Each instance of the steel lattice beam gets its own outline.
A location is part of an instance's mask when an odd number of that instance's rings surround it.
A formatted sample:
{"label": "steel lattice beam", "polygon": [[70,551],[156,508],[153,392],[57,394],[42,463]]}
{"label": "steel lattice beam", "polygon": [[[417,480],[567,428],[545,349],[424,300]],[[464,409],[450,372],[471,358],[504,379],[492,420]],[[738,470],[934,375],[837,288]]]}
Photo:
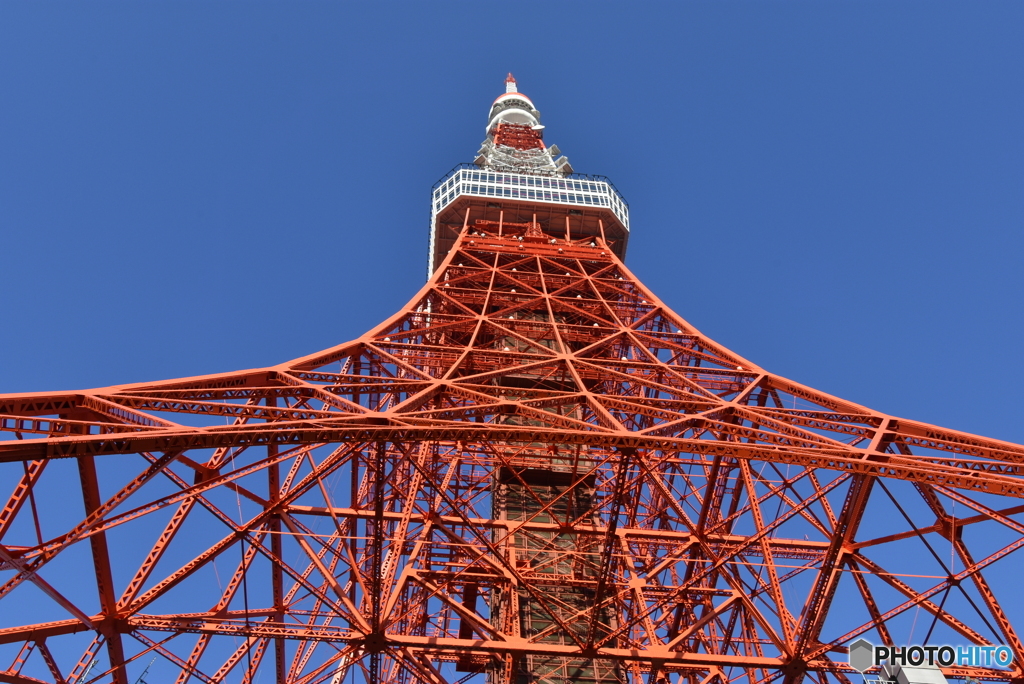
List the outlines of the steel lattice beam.
{"label": "steel lattice beam", "polygon": [[[357,340],[272,368],[72,392],[0,395],[0,467],[10,488],[0,512],[0,646],[14,649],[0,682],[127,680],[128,665],[152,652],[178,673],[177,683],[269,680],[294,684],[355,679],[439,684],[477,673],[499,683],[552,663],[592,668],[594,681],[639,681],[643,676],[697,684],[776,680],[850,681],[845,647],[863,634],[889,642],[911,609],[943,637],[1010,644],[1021,663],[1021,641],[994,577],[1024,544],[1024,447],[890,416],[777,376],[705,337],[644,287],[622,262],[624,224],[605,232],[605,213],[580,218],[551,201],[541,222],[535,202],[453,201],[435,216],[449,250],[424,288],[396,314]],[[953,668],[948,675],[1023,681],[1016,664],[1009,673],[992,668]],[[36,590],[47,604],[45,621],[17,608]],[[64,562],[88,547],[90,565],[70,576]],[[78,465],[76,489],[68,486],[63,463]]]}

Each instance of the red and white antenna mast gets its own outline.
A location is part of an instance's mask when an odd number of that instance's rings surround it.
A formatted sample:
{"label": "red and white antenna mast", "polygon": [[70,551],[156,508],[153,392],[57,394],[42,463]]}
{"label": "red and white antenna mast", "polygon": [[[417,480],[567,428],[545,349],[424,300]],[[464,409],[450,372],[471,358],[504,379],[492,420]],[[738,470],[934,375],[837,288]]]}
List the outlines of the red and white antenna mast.
{"label": "red and white antenna mast", "polygon": [[478,153],[475,163],[482,168],[523,173],[552,176],[570,174],[573,170],[565,157],[556,160],[557,150],[548,149],[543,142],[544,127],[540,122],[540,114],[529,97],[519,92],[516,79],[510,72],[505,81],[507,91],[495,100],[490,111],[486,128],[487,137]]}

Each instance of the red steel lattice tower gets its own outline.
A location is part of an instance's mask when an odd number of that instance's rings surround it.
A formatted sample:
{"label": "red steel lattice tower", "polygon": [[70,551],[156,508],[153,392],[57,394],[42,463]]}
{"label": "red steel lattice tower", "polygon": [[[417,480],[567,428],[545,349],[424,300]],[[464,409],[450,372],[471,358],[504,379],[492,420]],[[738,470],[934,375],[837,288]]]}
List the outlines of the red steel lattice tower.
{"label": "red steel lattice tower", "polygon": [[1024,539],[1024,447],[879,413],[773,374],[703,336],[644,287],[623,264],[629,230],[628,207],[606,178],[575,174],[565,158],[544,143],[539,114],[511,77],[489,113],[486,139],[474,163],[456,168],[433,189],[429,281],[402,310],[359,339],[279,366],[233,373],[70,392],[0,395],[0,470],[5,487],[0,523],[0,682],[129,682],[154,660],[149,680],[184,682],[594,682],[707,684],[858,680],[845,655],[852,642],[1008,645],[1015,657],[1009,668],[969,661],[944,669],[945,676],[1021,682],[1023,650],[1003,589]]}

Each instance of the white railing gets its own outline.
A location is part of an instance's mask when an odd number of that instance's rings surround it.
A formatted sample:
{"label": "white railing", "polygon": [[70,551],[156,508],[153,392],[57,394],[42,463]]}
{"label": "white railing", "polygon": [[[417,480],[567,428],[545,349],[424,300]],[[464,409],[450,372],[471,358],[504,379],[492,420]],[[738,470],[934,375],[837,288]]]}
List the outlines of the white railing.
{"label": "white railing", "polygon": [[432,216],[436,217],[444,208],[461,195],[466,195],[500,199],[508,199],[586,207],[609,208],[628,232],[629,228],[628,206],[611,183],[598,177],[575,174],[569,177],[557,177],[495,172],[472,167],[464,168],[456,169],[436,185],[432,194]]}

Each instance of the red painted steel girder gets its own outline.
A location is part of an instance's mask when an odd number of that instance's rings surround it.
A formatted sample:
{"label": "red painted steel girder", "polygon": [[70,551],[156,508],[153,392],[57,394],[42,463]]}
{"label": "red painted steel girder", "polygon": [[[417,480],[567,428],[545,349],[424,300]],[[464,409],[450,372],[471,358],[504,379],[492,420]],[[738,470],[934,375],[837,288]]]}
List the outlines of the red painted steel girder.
{"label": "red painted steel girder", "polygon": [[[127,681],[155,655],[181,682],[268,681],[456,681],[474,667],[509,673],[498,664],[534,657],[596,658],[617,663],[624,677],[694,681],[850,680],[844,649],[855,639],[903,643],[911,619],[940,641],[1008,645],[1024,658],[1014,614],[999,601],[1015,553],[1024,543],[1024,447],[882,414],[772,374],[705,337],[646,290],[601,240],[540,242],[464,232],[432,279],[401,311],[358,340],[272,368],[76,392],[0,395],[0,465],[11,488],[0,514],[0,651],[0,681]],[[524,520],[496,520],[491,507],[498,476],[531,491],[529,472],[557,473],[573,491],[595,492],[587,514],[556,519],[550,511]],[[552,604],[560,586],[595,593],[596,603],[577,607],[573,623],[592,625],[575,643],[551,643],[557,625],[536,634],[492,622],[491,607],[523,595],[556,623],[568,608]],[[959,667],[946,675],[1021,680],[1014,668]],[[568,556],[573,571],[558,571],[554,559]]]}

